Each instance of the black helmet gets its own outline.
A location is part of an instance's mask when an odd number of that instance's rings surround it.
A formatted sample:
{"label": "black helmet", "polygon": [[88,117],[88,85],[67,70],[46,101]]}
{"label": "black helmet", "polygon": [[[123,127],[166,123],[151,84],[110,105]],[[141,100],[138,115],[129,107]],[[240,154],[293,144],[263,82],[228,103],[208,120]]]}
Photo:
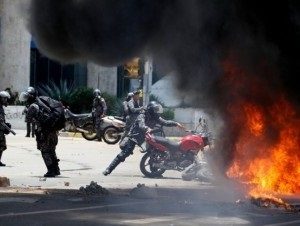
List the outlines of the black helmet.
{"label": "black helmet", "polygon": [[102,96],[101,95],[101,91],[99,89],[95,89],[93,93],[94,97]]}
{"label": "black helmet", "polygon": [[28,86],[27,91],[31,96],[36,97],[37,96],[37,92],[34,87],[29,87]]}
{"label": "black helmet", "polygon": [[126,101],[128,101],[135,95],[131,92],[130,92],[127,94]]}
{"label": "black helmet", "polygon": [[7,106],[8,104],[8,99],[10,99],[10,94],[6,91],[1,91],[0,94],[0,98],[1,104],[4,104],[2,105]]}
{"label": "black helmet", "polygon": [[22,92],[19,97],[19,100],[22,102],[32,102],[36,99],[37,95],[37,90],[36,92],[35,88],[31,87],[28,87],[26,91]]}
{"label": "black helmet", "polygon": [[155,101],[151,101],[147,106],[147,111],[150,115],[158,117],[156,116],[159,116],[159,114],[163,113],[163,109],[162,105],[158,103]]}
{"label": "black helmet", "polygon": [[27,110],[27,114],[26,115],[27,119],[31,119],[30,120],[37,117],[39,112],[39,106],[36,104],[31,104]]}

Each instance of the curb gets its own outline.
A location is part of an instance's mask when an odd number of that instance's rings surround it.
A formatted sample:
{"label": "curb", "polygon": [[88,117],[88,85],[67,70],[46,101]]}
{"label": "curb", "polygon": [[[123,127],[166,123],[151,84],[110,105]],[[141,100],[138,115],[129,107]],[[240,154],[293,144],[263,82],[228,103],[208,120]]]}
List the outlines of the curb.
{"label": "curb", "polygon": [[79,138],[83,138],[81,134],[82,133],[67,132],[61,132],[60,130],[59,135],[61,137],[68,137]]}

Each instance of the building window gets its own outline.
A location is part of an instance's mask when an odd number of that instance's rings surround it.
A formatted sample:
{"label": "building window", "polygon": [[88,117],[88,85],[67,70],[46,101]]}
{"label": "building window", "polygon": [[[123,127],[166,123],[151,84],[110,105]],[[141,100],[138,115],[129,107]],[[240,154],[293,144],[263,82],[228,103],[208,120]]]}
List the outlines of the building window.
{"label": "building window", "polygon": [[59,85],[61,81],[67,81],[68,84],[72,84],[76,87],[85,86],[87,85],[87,69],[86,64],[75,64],[63,65],[58,62],[51,60],[45,56],[40,53],[33,42],[31,43],[30,66],[30,85],[36,87],[53,82],[57,85]]}

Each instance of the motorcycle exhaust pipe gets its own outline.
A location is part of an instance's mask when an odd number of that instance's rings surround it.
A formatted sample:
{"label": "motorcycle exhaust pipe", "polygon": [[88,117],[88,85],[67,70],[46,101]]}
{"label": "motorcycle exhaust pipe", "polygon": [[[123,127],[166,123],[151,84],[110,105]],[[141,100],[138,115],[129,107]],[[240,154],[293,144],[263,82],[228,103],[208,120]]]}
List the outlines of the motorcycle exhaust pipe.
{"label": "motorcycle exhaust pipe", "polygon": [[85,133],[89,133],[91,132],[77,127],[76,130],[80,131],[79,132]]}

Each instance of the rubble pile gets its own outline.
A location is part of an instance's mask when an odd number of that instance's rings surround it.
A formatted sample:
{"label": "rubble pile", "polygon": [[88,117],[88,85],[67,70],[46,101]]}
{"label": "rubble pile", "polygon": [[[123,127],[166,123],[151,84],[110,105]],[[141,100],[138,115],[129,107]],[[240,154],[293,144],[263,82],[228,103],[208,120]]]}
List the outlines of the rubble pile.
{"label": "rubble pile", "polygon": [[86,185],[85,189],[83,186],[79,188],[79,194],[88,195],[108,195],[109,193],[109,191],[103,187],[97,184],[97,182],[92,181],[91,180],[90,185]]}
{"label": "rubble pile", "polygon": [[158,196],[157,186],[156,184],[156,188],[151,188],[144,185],[146,184],[142,184],[138,183],[137,186],[130,191],[130,195],[133,197],[138,198],[157,198]]}
{"label": "rubble pile", "polygon": [[6,177],[0,177],[0,187],[9,187],[10,185],[10,180]]}

